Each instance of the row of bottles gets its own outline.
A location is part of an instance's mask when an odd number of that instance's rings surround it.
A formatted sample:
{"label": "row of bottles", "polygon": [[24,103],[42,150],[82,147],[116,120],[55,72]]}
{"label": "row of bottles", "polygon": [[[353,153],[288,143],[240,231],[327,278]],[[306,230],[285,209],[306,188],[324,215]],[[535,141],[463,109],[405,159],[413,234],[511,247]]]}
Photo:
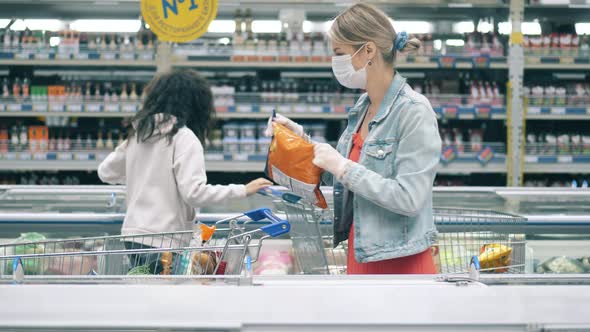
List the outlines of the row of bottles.
{"label": "row of bottles", "polygon": [[[40,152],[56,152],[106,150],[112,150],[123,142],[124,138],[122,132],[118,130],[107,130],[105,135],[102,129],[91,133],[71,135],[68,130],[60,130],[57,134],[50,132],[49,128],[41,126],[36,126],[14,125],[10,129],[4,128],[0,128],[0,152],[19,152],[23,151]],[[39,135],[36,130],[44,130],[43,134]]]}
{"label": "row of bottles", "polygon": [[11,98],[18,99],[25,99],[30,97],[34,101],[61,99],[70,101],[75,100],[99,100],[107,102],[130,101],[136,101],[143,97],[143,88],[139,84],[134,82],[128,83],[124,82],[119,84],[115,84],[108,82],[86,82],[84,83],[72,82],[68,84],[48,85],[31,85],[28,78],[21,79],[17,77],[11,80],[5,76],[2,80],[2,93],[1,97],[5,99]]}

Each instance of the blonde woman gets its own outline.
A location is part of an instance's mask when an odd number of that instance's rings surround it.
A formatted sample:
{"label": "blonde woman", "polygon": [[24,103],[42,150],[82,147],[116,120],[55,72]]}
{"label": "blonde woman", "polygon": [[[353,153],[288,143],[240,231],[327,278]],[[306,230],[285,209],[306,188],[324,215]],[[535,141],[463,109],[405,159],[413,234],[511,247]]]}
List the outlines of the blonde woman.
{"label": "blonde woman", "polygon": [[[412,89],[395,69],[395,59],[399,52],[410,52],[419,49],[421,42],[403,32],[397,33],[386,14],[371,5],[360,3],[350,7],[336,17],[329,33],[333,49],[332,66],[334,74],[339,83],[348,88],[366,90],[348,114],[348,126],[340,138],[336,149],[327,144],[316,144],[314,163],[327,171],[323,179],[334,186],[334,225],[335,245],[348,239],[348,274],[430,274],[436,272],[430,249],[436,237],[432,208],[432,189],[441,150],[441,143],[435,114],[428,100]],[[295,132],[304,135],[302,126],[280,115],[274,120],[287,126]]]}

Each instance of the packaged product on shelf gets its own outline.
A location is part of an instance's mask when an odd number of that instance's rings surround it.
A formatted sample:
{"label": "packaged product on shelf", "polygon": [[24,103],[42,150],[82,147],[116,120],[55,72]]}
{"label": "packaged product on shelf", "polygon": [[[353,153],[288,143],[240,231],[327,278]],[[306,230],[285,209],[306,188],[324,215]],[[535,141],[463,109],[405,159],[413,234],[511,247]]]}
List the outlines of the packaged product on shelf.
{"label": "packaged product on shelf", "polygon": [[582,139],[582,135],[578,134],[575,134],[571,135],[571,151],[573,155],[578,155],[583,153]]}
{"label": "packaged product on shelf", "polygon": [[216,129],[214,130],[213,130],[211,135],[210,142],[209,150],[212,151],[219,152],[223,150],[222,130]]}
{"label": "packaged product on shelf", "polygon": [[531,90],[531,104],[537,106],[542,106],[544,101],[543,99],[545,90],[542,86],[534,86]]}
{"label": "packaged product on shelf", "polygon": [[327,204],[325,199],[319,188],[321,174],[322,170],[313,164],[314,152],[314,148],[313,144],[295,134],[280,124],[273,123],[274,134],[272,140],[267,159],[265,172],[268,177],[280,185],[284,186],[308,202],[316,205],[321,208],[327,208]]}
{"label": "packaged product on shelf", "polygon": [[557,137],[558,150],[558,154],[569,154],[571,153],[570,144],[570,135],[566,134],[562,134]]}
{"label": "packaged product on shelf", "polygon": [[557,150],[557,139],[556,135],[552,134],[546,134],[545,137],[544,150],[544,154],[547,155],[552,155],[556,154]]}
{"label": "packaged product on shelf", "polygon": [[483,146],[483,129],[470,129],[469,131],[470,135],[470,139],[471,151],[476,153],[482,150]]}
{"label": "packaged product on shelf", "polygon": [[546,87],[544,91],[545,92],[544,105],[548,106],[552,106],[555,105],[556,89],[556,87],[552,85],[550,85]]}
{"label": "packaged product on shelf", "polygon": [[5,153],[9,151],[8,148],[9,148],[8,139],[8,130],[5,128],[1,128],[0,131],[0,153]]}
{"label": "packaged product on shelf", "polygon": [[535,134],[533,133],[529,133],[528,135],[527,133],[526,140],[527,143],[526,148],[526,153],[529,154],[536,154],[539,152],[537,144],[537,138]]}
{"label": "packaged product on shelf", "polygon": [[289,252],[285,251],[273,251],[271,252],[267,252],[261,253],[259,258],[255,265],[254,272],[255,275],[288,275],[292,271],[293,267],[293,259]]}
{"label": "packaged product on shelf", "polygon": [[271,139],[266,137],[261,137],[259,136],[257,143],[258,150],[257,150],[259,155],[265,155],[268,153],[271,142]]}
{"label": "packaged product on shelf", "polygon": [[49,129],[45,126],[30,126],[28,130],[29,142],[29,148],[31,152],[43,152],[47,151],[49,138],[48,135]]}
{"label": "packaged product on shelf", "polygon": [[240,138],[245,139],[245,138],[252,139],[256,138],[257,131],[256,128],[256,124],[254,123],[245,123],[241,125],[240,126]]}
{"label": "packaged product on shelf", "polygon": [[582,153],[585,155],[590,155],[590,135],[582,135],[581,140],[582,138]]}
{"label": "packaged product on shelf", "polygon": [[463,134],[460,129],[456,128],[453,128],[454,144],[458,152],[461,153],[465,152],[464,140],[463,139]]}
{"label": "packaged product on shelf", "polygon": [[252,155],[256,154],[257,150],[257,140],[254,138],[241,138],[240,141],[240,153],[245,154]]}
{"label": "packaged product on shelf", "polygon": [[226,154],[236,154],[240,152],[240,141],[238,138],[234,137],[225,137],[223,140],[223,152]]}
{"label": "packaged product on shelf", "polygon": [[555,105],[558,106],[565,106],[567,103],[567,95],[566,88],[562,86],[561,87],[557,87],[555,90]]}
{"label": "packaged product on shelf", "polygon": [[223,127],[223,136],[225,139],[230,138],[239,138],[240,132],[240,126],[236,123],[226,123]]}

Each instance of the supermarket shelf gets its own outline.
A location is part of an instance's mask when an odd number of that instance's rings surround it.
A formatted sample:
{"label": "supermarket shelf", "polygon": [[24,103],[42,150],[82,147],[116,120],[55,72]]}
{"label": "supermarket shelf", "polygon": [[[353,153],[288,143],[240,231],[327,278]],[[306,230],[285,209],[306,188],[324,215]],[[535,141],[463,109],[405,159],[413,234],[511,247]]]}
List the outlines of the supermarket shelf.
{"label": "supermarket shelf", "polygon": [[441,163],[438,170],[438,174],[451,175],[461,174],[484,173],[506,173],[506,166],[505,162],[491,162],[486,165],[483,165],[475,160],[470,162],[453,162],[445,165]]}
{"label": "supermarket shelf", "polygon": [[0,65],[11,66],[68,66],[75,67],[79,66],[96,67],[103,67],[107,66],[116,67],[156,67],[156,62],[152,60],[78,60],[74,59],[70,60],[62,60],[58,59],[54,60],[42,60],[36,59],[32,60],[22,59],[0,59]]}
{"label": "supermarket shelf", "polygon": [[553,156],[541,156],[527,155],[525,158],[525,167],[524,169],[525,173],[529,173],[533,174],[540,173],[560,174],[567,173],[586,173],[590,172],[590,155],[574,156],[567,155]]}
{"label": "supermarket shelf", "polygon": [[22,112],[0,112],[0,117],[43,117],[47,116],[70,117],[103,118],[111,118],[132,117],[137,113],[131,112],[34,112],[24,111]]}
{"label": "supermarket shelf", "polygon": [[570,56],[564,55],[561,56],[557,55],[545,56],[539,55],[541,56],[525,56],[525,69],[534,69],[557,70],[590,70],[590,57],[587,56],[583,57]]}
{"label": "supermarket shelf", "polygon": [[78,161],[66,160],[0,160],[0,170],[7,171],[15,170],[30,171],[96,171],[100,162],[96,160]]}
{"label": "supermarket shelf", "polygon": [[[292,119],[307,119],[338,120],[347,119],[347,113],[311,113],[307,112],[301,113],[286,113],[282,112],[282,114]],[[268,119],[271,114],[269,113],[249,113],[227,112],[218,112],[216,115],[217,118],[222,119]]]}
{"label": "supermarket shelf", "polygon": [[[44,171],[56,171],[60,170],[69,171],[93,171],[97,169],[101,161],[95,160],[80,161],[78,160],[0,160],[0,170],[6,171],[13,170]],[[506,167],[504,162],[491,162],[485,166],[475,161],[473,162],[454,162],[447,165],[440,165],[438,172],[440,174],[460,174],[483,173],[506,173]],[[213,160],[206,158],[206,166],[208,172],[263,172],[265,167],[265,161]]]}
{"label": "supermarket shelf", "polygon": [[174,67],[189,68],[193,67],[204,68],[274,68],[297,69],[331,69],[331,64],[326,62],[312,63],[314,62],[304,62],[300,63],[296,62],[243,62],[221,61],[179,61],[172,64]]}
{"label": "supermarket shelf", "polygon": [[590,120],[590,108],[584,107],[560,107],[556,106],[552,107],[548,107],[528,106],[527,111],[527,119],[534,120]]}

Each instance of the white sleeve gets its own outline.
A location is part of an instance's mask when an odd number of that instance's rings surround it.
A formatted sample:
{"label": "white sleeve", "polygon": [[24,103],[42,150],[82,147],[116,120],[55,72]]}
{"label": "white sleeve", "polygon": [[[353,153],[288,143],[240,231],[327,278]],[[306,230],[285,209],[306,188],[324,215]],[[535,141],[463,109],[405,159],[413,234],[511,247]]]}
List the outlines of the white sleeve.
{"label": "white sleeve", "polygon": [[173,167],[178,189],[185,202],[189,205],[197,208],[231,199],[246,198],[246,189],[244,185],[230,185],[224,186],[207,184],[207,179],[205,171],[204,152],[202,146],[199,141],[197,139],[189,141],[183,140],[188,146],[183,146],[182,151],[179,155],[174,157]]}
{"label": "white sleeve", "polygon": [[99,165],[98,170],[98,175],[101,180],[106,183],[113,184],[126,184],[126,155],[127,139],[122,144],[117,147],[113,152],[109,154],[105,160]]}

